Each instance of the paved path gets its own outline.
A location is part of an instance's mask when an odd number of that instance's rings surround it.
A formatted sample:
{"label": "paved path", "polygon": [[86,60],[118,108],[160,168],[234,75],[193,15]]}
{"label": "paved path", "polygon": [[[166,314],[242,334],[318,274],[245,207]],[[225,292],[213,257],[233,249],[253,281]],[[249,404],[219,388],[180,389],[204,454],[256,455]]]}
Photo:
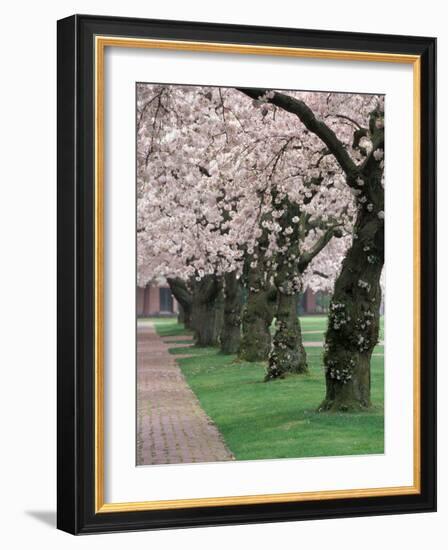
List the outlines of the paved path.
{"label": "paved path", "polygon": [[[157,335],[151,323],[138,324],[137,336],[137,465],[226,461],[233,458],[216,427],[202,409],[196,397],[188,385],[175,360],[175,356],[168,353],[168,347],[173,347],[172,343],[168,345]],[[174,340],[170,337],[165,340]]]}

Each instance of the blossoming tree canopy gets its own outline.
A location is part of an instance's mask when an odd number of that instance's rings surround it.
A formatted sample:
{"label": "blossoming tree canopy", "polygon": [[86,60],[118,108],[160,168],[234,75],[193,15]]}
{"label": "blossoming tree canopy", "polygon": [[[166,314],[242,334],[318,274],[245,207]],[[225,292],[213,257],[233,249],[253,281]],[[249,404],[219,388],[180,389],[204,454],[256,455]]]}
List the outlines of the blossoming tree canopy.
{"label": "blossoming tree canopy", "polygon": [[[168,278],[196,284],[207,282],[207,288],[220,287],[209,282],[229,275],[244,280],[248,293],[243,322],[242,351],[263,350],[261,358],[271,349],[269,328],[276,308],[277,330],[270,359],[271,377],[282,375],[286,370],[296,372],[305,367],[304,351],[292,357],[301,346],[294,302],[295,296],[307,284],[329,286],[341,264],[342,256],[336,262],[331,250],[348,250],[347,257],[361,243],[368,264],[377,266],[364,288],[359,277],[353,284],[366,293],[377,289],[383,261],[382,232],[384,214],[383,179],[384,108],[382,96],[316,92],[286,92],[267,90],[138,84],[137,113],[138,279],[141,286],[154,279]],[[329,330],[327,348],[336,341]],[[244,334],[250,337],[252,346],[246,347]],[[351,272],[353,267],[344,262],[342,269]],[[369,238],[364,238],[366,225],[370,227]],[[318,261],[320,269],[310,269]],[[341,346],[348,344],[343,336]],[[216,300],[220,293],[212,292]]]}
{"label": "blossoming tree canopy", "polygon": [[[267,256],[275,257],[281,235],[291,235],[299,221],[299,215],[293,216],[288,225],[280,221],[286,209],[281,206],[286,201],[298,208],[302,227],[305,221],[314,226],[312,233],[317,240],[326,223],[336,220],[348,229],[354,215],[353,200],[345,181],[344,173],[316,136],[302,128],[298,129],[296,121],[289,114],[267,103],[255,109],[252,101],[234,89],[150,85],[138,84],[137,123],[139,284],[143,284],[152,278],[175,275],[185,279],[234,270],[241,272],[245,255],[252,255],[252,263],[256,265],[257,257],[253,255],[262,232],[268,232]],[[297,97],[305,96],[319,112],[326,106],[327,117],[332,117],[332,112],[344,115],[347,110],[341,107],[347,94],[296,93]],[[329,120],[339,122],[342,139],[347,139],[346,127],[354,124],[335,115]],[[360,96],[355,96],[353,109],[360,108]],[[303,239],[312,240],[301,229]],[[369,95],[369,107],[374,100]]]}

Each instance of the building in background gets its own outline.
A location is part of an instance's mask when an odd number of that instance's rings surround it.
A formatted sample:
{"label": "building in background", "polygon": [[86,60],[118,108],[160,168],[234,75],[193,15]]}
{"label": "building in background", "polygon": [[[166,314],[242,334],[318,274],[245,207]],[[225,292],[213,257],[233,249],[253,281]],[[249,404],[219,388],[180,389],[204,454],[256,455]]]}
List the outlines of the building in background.
{"label": "building in background", "polygon": [[324,314],[328,313],[331,297],[330,293],[319,291],[315,293],[308,287],[305,292],[300,296],[298,303],[298,314],[301,315]]}
{"label": "building in background", "polygon": [[[137,317],[143,317],[176,316],[179,312],[179,305],[171,293],[169,286],[166,284],[155,285],[151,284],[143,288],[137,287],[137,304]],[[298,306],[298,315],[327,314],[328,312],[330,297],[328,293],[319,292],[315,293],[308,289],[301,295]]]}
{"label": "building in background", "polygon": [[137,313],[137,317],[141,317],[176,316],[179,311],[178,303],[172,295],[170,288],[167,284],[163,284],[159,285],[148,285],[144,288],[137,287],[136,305]]}

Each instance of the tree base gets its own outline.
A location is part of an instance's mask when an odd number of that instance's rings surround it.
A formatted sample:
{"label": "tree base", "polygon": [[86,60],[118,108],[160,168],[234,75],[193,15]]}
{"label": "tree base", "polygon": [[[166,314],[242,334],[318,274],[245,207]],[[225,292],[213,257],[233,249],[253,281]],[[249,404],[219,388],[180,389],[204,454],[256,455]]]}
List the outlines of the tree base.
{"label": "tree base", "polygon": [[229,355],[238,354],[240,346],[240,340],[239,338],[234,341],[221,341],[221,346],[220,353],[223,355]]}
{"label": "tree base", "polygon": [[267,349],[263,349],[259,347],[258,348],[250,346],[245,346],[243,342],[240,348],[238,358],[243,361],[250,362],[262,362],[268,360],[269,350]]}
{"label": "tree base", "polygon": [[288,347],[280,342],[277,334],[274,340],[274,345],[269,355],[269,360],[264,381],[270,381],[279,378],[283,378],[288,375],[305,375],[309,374],[305,349],[301,343],[300,332],[298,332],[297,338],[288,343],[295,347]]}
{"label": "tree base", "polygon": [[271,371],[267,372],[264,378],[263,382],[269,382],[280,379],[284,379],[291,376],[306,376],[310,374],[308,368],[300,370],[296,369],[297,370],[291,370],[275,373]]}
{"label": "tree base", "polygon": [[239,353],[239,358],[248,362],[262,362],[267,360],[268,358],[271,347],[271,337],[269,328],[261,317],[250,324],[246,322],[240,344]]}
{"label": "tree base", "polygon": [[318,408],[316,412],[320,412],[341,413],[362,412],[366,411],[370,408],[370,404],[366,405],[354,399],[352,400],[335,400],[325,399]]}

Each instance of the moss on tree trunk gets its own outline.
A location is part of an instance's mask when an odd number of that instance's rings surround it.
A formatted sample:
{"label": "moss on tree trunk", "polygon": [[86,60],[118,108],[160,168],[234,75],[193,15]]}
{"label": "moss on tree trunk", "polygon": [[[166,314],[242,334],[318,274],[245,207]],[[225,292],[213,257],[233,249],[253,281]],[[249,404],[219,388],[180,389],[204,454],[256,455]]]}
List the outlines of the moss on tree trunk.
{"label": "moss on tree trunk", "polygon": [[270,327],[272,323],[274,315],[276,303],[276,290],[266,282],[266,276],[262,264],[259,263],[256,267],[251,268],[247,276],[248,292],[247,300],[243,309],[242,320],[242,335],[239,356],[243,360],[251,362],[262,361],[267,361],[271,347],[271,338]]}
{"label": "moss on tree trunk", "polygon": [[296,207],[292,207],[288,201],[283,201],[284,213],[281,220],[285,227],[295,226],[290,237],[284,231],[279,239],[279,246],[287,251],[277,255],[278,268],[274,279],[278,297],[277,306],[275,332],[265,377],[265,381],[281,378],[288,374],[304,374],[308,372],[306,353],[302,341],[301,329],[297,313],[297,295],[301,282],[301,274],[299,270],[300,231],[298,225],[292,223],[292,217],[298,215],[299,211]]}
{"label": "moss on tree trunk", "polygon": [[336,282],[331,304],[325,343],[326,397],[318,409],[325,411],[347,411],[368,409],[371,405],[370,389],[370,362],[373,350],[378,341],[379,331],[381,295],[380,279],[384,261],[384,223],[375,212],[370,212],[364,208],[360,208],[356,222],[353,243],[344,260],[340,274]]}
{"label": "moss on tree trunk", "polygon": [[276,257],[277,263],[277,268],[274,278],[278,298],[277,303],[275,332],[265,377],[265,381],[281,378],[288,374],[304,374],[308,372],[306,353],[302,341],[301,329],[297,313],[297,295],[301,287],[302,271],[300,269],[301,245],[305,236],[304,219],[297,204],[292,204],[286,197],[280,202],[275,188],[272,193],[273,203],[277,205],[278,212],[277,221],[283,229],[277,237],[279,249]]}
{"label": "moss on tree trunk", "polygon": [[225,288],[224,289],[224,312],[223,325],[220,338],[221,342],[221,352],[225,354],[235,354],[239,352],[241,337],[241,322],[242,300],[243,296],[241,280],[237,278],[235,272],[231,272],[224,275]]}
{"label": "moss on tree trunk", "polygon": [[266,381],[281,378],[290,373],[299,374],[304,374],[308,372],[306,353],[302,341],[301,329],[299,320],[297,314],[297,295],[291,295],[279,292],[276,319],[276,331],[273,340],[273,346],[269,356],[269,360],[265,378]]}

